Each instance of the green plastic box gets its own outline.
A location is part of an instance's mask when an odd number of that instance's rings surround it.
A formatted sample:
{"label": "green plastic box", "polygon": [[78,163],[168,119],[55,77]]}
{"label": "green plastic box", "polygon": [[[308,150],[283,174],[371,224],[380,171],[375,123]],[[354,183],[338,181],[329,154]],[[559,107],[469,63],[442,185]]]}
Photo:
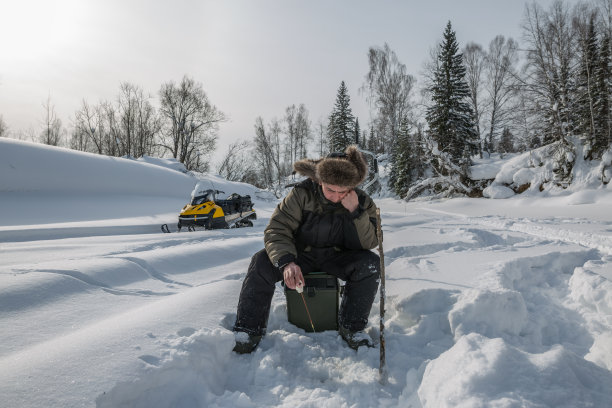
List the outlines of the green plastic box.
{"label": "green plastic box", "polygon": [[338,317],[340,286],[336,277],[322,272],[317,272],[304,275],[305,283],[303,296],[296,291],[285,287],[285,294],[287,302],[287,309],[289,322],[308,332],[313,332],[313,328],[309,319],[304,302],[305,301],[311,316],[315,332],[319,332],[329,330],[338,330]]}

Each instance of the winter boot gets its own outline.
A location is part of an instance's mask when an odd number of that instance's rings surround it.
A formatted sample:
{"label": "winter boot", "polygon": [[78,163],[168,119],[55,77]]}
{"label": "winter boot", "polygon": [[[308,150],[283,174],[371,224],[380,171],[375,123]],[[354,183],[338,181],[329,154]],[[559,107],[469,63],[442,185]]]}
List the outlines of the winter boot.
{"label": "winter boot", "polygon": [[340,325],[338,332],[342,338],[347,344],[351,348],[355,350],[362,346],[374,347],[372,340],[365,332],[361,331],[353,332],[346,328]]}
{"label": "winter boot", "polygon": [[247,354],[253,352],[258,345],[262,338],[262,335],[252,335],[245,332],[235,332],[235,345],[233,351],[239,354]]}

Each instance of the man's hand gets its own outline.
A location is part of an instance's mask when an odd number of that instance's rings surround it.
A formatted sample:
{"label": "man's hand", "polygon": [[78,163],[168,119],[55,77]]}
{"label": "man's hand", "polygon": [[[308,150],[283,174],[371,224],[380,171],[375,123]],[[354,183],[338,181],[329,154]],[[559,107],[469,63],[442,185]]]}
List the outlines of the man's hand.
{"label": "man's hand", "polygon": [[347,195],[342,199],[341,203],[349,212],[353,212],[354,211],[358,208],[359,204],[358,197],[355,191],[353,190],[352,190],[347,193]]}
{"label": "man's hand", "polygon": [[290,289],[296,289],[297,286],[304,286],[304,280],[303,275],[301,269],[298,265],[293,262],[291,262],[284,267],[283,272],[284,281],[286,286]]}

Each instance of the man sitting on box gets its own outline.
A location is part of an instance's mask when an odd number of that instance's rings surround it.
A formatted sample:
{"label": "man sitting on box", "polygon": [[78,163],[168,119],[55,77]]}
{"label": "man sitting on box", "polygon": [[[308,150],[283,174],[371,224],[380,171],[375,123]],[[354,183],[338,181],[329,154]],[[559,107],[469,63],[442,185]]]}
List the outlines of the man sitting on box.
{"label": "man sitting on box", "polygon": [[378,288],[380,257],[370,250],[378,245],[376,233],[376,207],[372,199],[356,186],[362,183],[367,175],[368,167],[366,160],[355,146],[349,146],[344,153],[335,153],[318,160],[305,159],[294,163],[295,171],[309,178],[297,184],[276,208],[264,233],[265,248],[253,256],[241,289],[234,328],[236,335],[235,353],[250,353],[256,348],[266,330],[268,317],[276,282],[283,280],[287,288],[294,289],[304,284],[303,274],[315,271],[323,271],[344,280],[346,284],[339,311],[339,333],[351,348],[358,349],[361,345],[371,346],[371,339],[363,333]]}

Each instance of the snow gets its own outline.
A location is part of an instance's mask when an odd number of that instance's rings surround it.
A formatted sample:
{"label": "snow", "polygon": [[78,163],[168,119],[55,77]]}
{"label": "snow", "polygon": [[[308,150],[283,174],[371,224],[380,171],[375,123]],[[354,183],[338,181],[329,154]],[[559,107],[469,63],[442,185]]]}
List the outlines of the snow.
{"label": "snow", "polygon": [[160,166],[165,168],[169,168],[181,172],[186,173],[188,172],[185,166],[177,160],[173,158],[159,158],[148,156],[143,156],[135,160],[142,162]]}
{"label": "snow", "polygon": [[499,172],[502,165],[507,161],[499,157],[499,155],[495,155],[485,159],[476,159],[474,165],[470,167],[470,178],[473,180],[487,180],[494,179]]}
{"label": "snow", "polygon": [[[263,247],[263,231],[278,200],[248,185],[228,182],[214,175],[188,175],[163,164],[104,157],[0,138],[0,405],[10,407],[436,407],[611,407],[612,403],[612,223],[610,192],[590,178],[595,172],[585,162],[576,165],[574,182],[568,190],[532,189],[507,199],[469,199],[405,202],[382,197],[375,200],[382,210],[386,267],[386,304],[385,325],[387,382],[379,382],[379,348],[361,348],[356,352],[346,346],[336,332],[307,333],[288,323],[282,291],[276,290],[266,336],[252,355],[232,354],[234,337],[231,331],[241,283],[252,254]],[[165,222],[175,232],[176,218],[198,181],[228,193],[251,194],[258,217],[253,228],[163,234],[159,226]],[[498,187],[537,179],[546,165],[518,155],[491,166],[481,163]],[[378,340],[379,299],[375,300],[367,332]]]}
{"label": "snow", "polygon": [[512,197],[515,194],[513,190],[505,186],[501,185],[490,185],[483,190],[483,197],[487,198],[498,199],[504,199]]}
{"label": "snow", "polygon": [[0,181],[0,192],[25,192],[117,194],[156,195],[174,197],[181,194],[184,190],[193,187],[193,180],[188,176],[157,165],[145,164],[128,159],[109,157],[86,153],[74,154],[71,150],[46,146],[41,146],[10,139],[2,139],[2,161],[0,167],[2,174]]}

